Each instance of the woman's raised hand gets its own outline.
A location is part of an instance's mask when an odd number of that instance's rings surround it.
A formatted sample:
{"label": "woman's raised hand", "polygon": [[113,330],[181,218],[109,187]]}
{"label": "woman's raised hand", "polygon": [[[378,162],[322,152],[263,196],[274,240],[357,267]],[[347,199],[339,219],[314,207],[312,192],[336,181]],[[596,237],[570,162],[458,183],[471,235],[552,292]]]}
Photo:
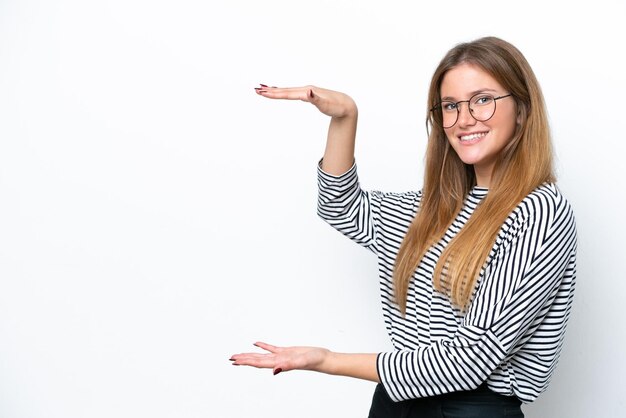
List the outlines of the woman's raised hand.
{"label": "woman's raised hand", "polygon": [[278,347],[258,341],[254,345],[268,352],[264,353],[245,353],[233,355],[230,359],[233,365],[243,365],[261,368],[273,369],[273,373],[277,374],[283,371],[296,370],[304,370],[321,371],[320,368],[330,350],[314,347]]}
{"label": "woman's raised hand", "polygon": [[319,109],[323,114],[336,118],[342,118],[348,116],[356,117],[357,113],[357,107],[353,99],[349,96],[343,93],[308,85],[310,86],[287,88],[269,87],[261,84],[261,87],[255,88],[257,94],[270,99],[299,100],[311,103]]}

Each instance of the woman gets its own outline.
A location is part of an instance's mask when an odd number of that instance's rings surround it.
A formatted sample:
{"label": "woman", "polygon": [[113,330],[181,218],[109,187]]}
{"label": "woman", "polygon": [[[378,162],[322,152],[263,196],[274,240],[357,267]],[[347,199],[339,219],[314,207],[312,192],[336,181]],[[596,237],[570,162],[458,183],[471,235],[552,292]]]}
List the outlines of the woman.
{"label": "woman", "polygon": [[427,125],[430,129],[423,189],[419,192],[399,194],[361,191],[353,158],[358,109],[352,99],[344,94],[315,87],[281,88],[262,86],[256,92],[266,98],[308,101],[331,118],[326,149],[319,168],[319,214],[331,225],[378,256],[384,320],[396,351],[372,354],[343,354],[316,347],[277,347],[263,343],[255,344],[268,352],[233,355],[233,364],[273,369],[274,374],[288,370],[303,369],[378,381],[369,417],[471,417],[523,416],[519,404],[535,400],[546,388],[558,360],[571,306],[575,282],[576,232],[572,209],[554,184],[549,128],[541,90],[529,64],[515,47],[499,38],[489,37],[455,46],[443,59],[434,73],[429,91]]}

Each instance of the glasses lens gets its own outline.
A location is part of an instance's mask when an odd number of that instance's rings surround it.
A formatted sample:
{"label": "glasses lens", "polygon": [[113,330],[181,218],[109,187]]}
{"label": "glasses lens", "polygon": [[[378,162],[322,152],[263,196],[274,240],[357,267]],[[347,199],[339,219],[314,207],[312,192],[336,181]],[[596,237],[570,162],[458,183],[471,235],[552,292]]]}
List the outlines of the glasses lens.
{"label": "glasses lens", "polygon": [[439,109],[441,114],[442,120],[442,124],[444,128],[450,128],[456,123],[458,115],[457,104],[449,101],[445,101],[440,104]]}
{"label": "glasses lens", "polygon": [[472,96],[469,102],[470,110],[472,116],[478,121],[485,121],[491,118],[495,112],[496,107],[496,103],[493,96],[488,94],[479,94]]}

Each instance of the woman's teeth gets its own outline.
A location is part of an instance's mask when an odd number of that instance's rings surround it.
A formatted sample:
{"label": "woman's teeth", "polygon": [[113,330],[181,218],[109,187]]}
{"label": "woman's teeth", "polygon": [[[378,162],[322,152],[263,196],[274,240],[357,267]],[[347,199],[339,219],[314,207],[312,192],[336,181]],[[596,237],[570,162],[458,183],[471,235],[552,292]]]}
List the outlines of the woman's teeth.
{"label": "woman's teeth", "polygon": [[482,132],[484,133],[476,133],[468,135],[461,136],[460,139],[462,141],[470,141],[475,139],[480,138],[486,135],[486,132]]}

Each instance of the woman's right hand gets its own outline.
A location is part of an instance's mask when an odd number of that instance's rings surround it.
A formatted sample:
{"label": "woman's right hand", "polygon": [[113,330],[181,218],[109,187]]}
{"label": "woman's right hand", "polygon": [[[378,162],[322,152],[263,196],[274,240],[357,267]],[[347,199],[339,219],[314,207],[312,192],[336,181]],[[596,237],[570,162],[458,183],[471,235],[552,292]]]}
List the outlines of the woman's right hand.
{"label": "woman's right hand", "polygon": [[261,87],[255,88],[257,94],[270,99],[297,100],[308,102],[317,107],[319,111],[326,115],[336,118],[353,117],[357,117],[357,107],[353,99],[349,96],[343,93],[308,85],[310,86],[287,88],[269,87],[261,84]]}

